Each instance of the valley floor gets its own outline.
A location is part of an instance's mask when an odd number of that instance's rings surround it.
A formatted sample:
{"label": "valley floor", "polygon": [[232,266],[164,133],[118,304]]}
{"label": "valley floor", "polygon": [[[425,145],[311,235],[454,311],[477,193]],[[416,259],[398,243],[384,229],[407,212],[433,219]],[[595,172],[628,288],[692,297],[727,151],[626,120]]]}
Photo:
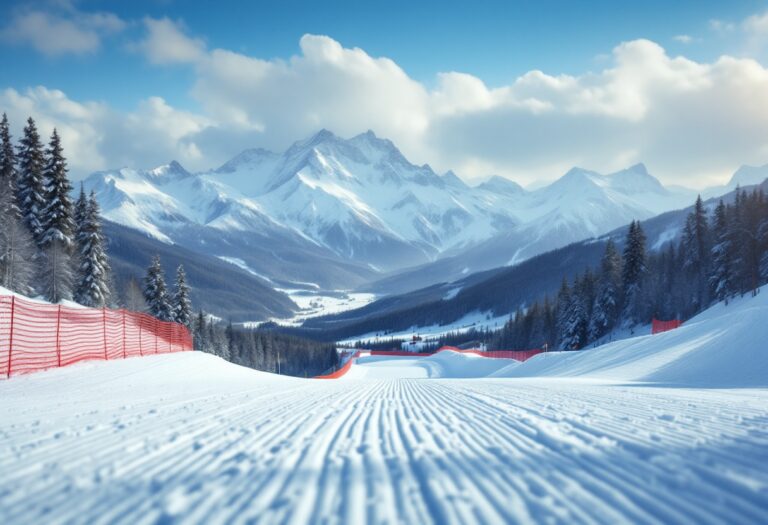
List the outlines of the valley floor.
{"label": "valley floor", "polygon": [[0,522],[8,524],[73,523],[373,523],[449,524],[454,523],[765,523],[768,518],[768,388],[721,389],[677,388],[573,378],[459,379],[350,378],[336,381],[288,379],[254,372],[197,352],[80,365],[0,382]]}

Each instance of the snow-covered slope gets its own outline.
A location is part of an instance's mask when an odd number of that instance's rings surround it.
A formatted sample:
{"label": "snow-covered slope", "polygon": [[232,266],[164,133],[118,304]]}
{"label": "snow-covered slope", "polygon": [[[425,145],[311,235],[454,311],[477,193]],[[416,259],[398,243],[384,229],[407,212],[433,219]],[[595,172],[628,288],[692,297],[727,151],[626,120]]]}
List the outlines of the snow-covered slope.
{"label": "snow-covered slope", "polygon": [[[244,151],[214,171],[191,175],[177,163],[147,171],[125,169],[93,174],[86,184],[96,190],[106,216],[111,220],[138,229],[160,239],[194,248],[202,227],[213,236],[242,232],[330,256],[367,266],[373,271],[385,272],[422,264],[447,255],[466,254],[470,258],[493,259],[492,266],[504,265],[580,239],[602,234],[635,218],[642,219],[687,203],[690,195],[666,190],[641,164],[607,176],[575,168],[547,187],[529,193],[513,182],[498,176],[471,188],[451,171],[439,176],[430,167],[411,164],[389,140],[377,137],[370,131],[345,140],[324,129],[279,155],[258,148]],[[241,254],[231,251],[214,255],[249,260]],[[479,269],[469,260],[469,271]],[[270,272],[254,269],[271,278]]]}
{"label": "snow-covered slope", "polygon": [[[647,339],[655,344],[657,365],[639,367],[630,350],[640,351],[640,362],[650,358],[650,346],[614,350],[612,367],[579,364],[560,360],[558,374],[543,370],[522,378],[421,379],[360,377],[333,381],[288,378],[252,371],[198,351],[82,364],[0,382],[0,523],[253,523],[434,524],[461,523],[666,523],[738,524],[764,523],[768,512],[768,407],[763,296],[709,312],[685,329]],[[466,358],[439,365],[446,376],[480,369]],[[623,378],[645,378],[643,370],[673,370],[680,372],[655,377],[660,383],[632,384]],[[715,341],[720,347],[723,381],[714,372]],[[732,368],[726,364],[736,345],[742,346]],[[581,370],[565,378],[567,364]],[[514,370],[535,364],[536,357]],[[737,314],[750,317],[738,325]],[[594,372],[612,370],[600,379]],[[686,387],[677,382],[684,372]]]}
{"label": "snow-covered slope", "polygon": [[674,331],[613,342],[587,351],[540,354],[520,365],[499,371],[496,375],[508,377],[583,377],[621,381],[633,381],[669,385],[681,385],[712,388],[740,388],[753,387],[768,388],[768,354],[765,350],[768,338],[768,286],[764,286],[756,297],[748,296],[736,299],[727,305],[720,303],[696,316]]}

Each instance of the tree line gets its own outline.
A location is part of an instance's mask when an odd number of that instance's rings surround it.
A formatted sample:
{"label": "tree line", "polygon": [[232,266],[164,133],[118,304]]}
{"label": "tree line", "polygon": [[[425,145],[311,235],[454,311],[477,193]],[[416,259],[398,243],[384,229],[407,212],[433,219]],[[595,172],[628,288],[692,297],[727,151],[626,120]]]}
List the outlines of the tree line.
{"label": "tree line", "polygon": [[217,355],[233,363],[268,372],[301,377],[314,377],[338,366],[338,357],[335,344],[321,342],[277,332],[273,330],[257,330],[234,327],[231,322],[225,324],[204,314],[201,309],[194,320],[193,331],[195,349]]}
{"label": "tree line", "polygon": [[15,292],[27,295],[40,294],[53,303],[68,299],[90,307],[104,307],[111,298],[109,266],[101,224],[99,207],[93,192],[87,197],[82,187],[78,199],[73,203],[70,196],[72,189],[60,138],[55,128],[46,147],[44,147],[33,119],[29,117],[18,145],[13,144],[7,117],[4,113],[0,125],[0,216],[3,226],[0,230],[0,285]]}
{"label": "tree line", "polygon": [[579,349],[610,336],[616,329],[628,329],[650,322],[652,318],[686,320],[714,303],[747,293],[757,293],[759,286],[768,282],[768,200],[760,187],[747,192],[737,187],[733,202],[726,204],[722,199],[710,214],[699,197],[686,219],[679,242],[670,242],[659,252],[648,252],[646,245],[646,237],[639,221],[633,221],[629,226],[621,254],[612,240],[608,241],[599,267],[588,269],[570,282],[564,279],[557,295],[534,303],[525,309],[519,308],[491,342],[491,348],[523,349],[547,347],[565,350]]}

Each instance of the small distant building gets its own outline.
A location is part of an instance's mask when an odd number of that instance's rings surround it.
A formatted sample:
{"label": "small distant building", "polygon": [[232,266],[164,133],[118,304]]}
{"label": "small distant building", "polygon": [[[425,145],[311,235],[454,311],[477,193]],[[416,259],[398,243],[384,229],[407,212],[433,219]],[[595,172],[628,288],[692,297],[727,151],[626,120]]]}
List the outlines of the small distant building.
{"label": "small distant building", "polygon": [[406,341],[402,342],[401,346],[401,350],[411,352],[420,352],[424,350],[426,346],[426,344],[422,337],[418,335],[414,335],[411,339]]}

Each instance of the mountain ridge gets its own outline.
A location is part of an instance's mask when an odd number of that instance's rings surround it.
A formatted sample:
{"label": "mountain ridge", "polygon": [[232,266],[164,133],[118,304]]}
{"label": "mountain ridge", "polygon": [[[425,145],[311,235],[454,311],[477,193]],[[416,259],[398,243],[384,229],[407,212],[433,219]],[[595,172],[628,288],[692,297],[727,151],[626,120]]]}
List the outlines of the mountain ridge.
{"label": "mountain ridge", "polygon": [[[433,277],[442,281],[466,272],[517,262],[547,250],[608,231],[635,218],[647,218],[687,202],[691,195],[669,191],[640,163],[609,175],[574,167],[552,184],[530,192],[508,179],[496,176],[472,188],[451,170],[441,175],[427,165],[418,166],[409,162],[391,140],[378,137],[370,130],[345,140],[325,128],[278,154],[261,148],[248,148],[217,168],[192,174],[175,161],[150,170],[121,169],[94,173],[85,183],[97,193],[104,215],[111,220],[142,231],[158,239],[215,255],[243,259],[260,275],[286,281],[280,246],[304,255],[287,277],[289,281],[303,281],[300,266],[332,263],[335,272],[342,265],[356,275],[347,281],[321,278],[319,285],[350,289],[390,274],[464,254],[464,266]],[[255,237],[248,247],[262,241],[268,248],[255,255],[238,248],[238,236]],[[479,257],[489,259],[481,264],[470,261]]]}

